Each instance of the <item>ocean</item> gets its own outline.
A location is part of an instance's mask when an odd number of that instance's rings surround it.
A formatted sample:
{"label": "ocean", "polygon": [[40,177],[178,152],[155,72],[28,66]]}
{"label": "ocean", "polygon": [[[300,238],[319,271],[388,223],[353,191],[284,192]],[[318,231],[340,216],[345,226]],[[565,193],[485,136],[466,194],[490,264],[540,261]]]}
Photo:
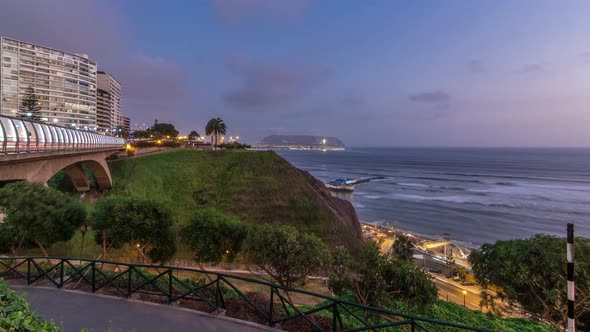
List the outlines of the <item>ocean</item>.
{"label": "ocean", "polygon": [[295,166],[310,173],[323,182],[346,177],[356,179],[375,176],[385,178],[357,185],[353,193],[338,193],[337,196],[352,202],[361,221],[372,224],[390,226],[412,233],[437,239],[441,233],[449,233],[452,240],[468,246],[477,247],[484,243],[504,239],[525,238],[540,233],[565,237],[566,223],[575,223],[576,236],[590,237],[590,149],[535,149],[417,148],[351,148],[345,151],[276,151]]}

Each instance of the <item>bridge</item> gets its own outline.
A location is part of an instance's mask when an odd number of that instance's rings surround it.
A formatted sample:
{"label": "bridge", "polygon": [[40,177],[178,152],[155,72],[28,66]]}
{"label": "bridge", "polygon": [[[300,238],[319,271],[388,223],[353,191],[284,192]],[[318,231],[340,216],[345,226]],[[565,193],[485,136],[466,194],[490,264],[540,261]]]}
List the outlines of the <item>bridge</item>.
{"label": "bridge", "polygon": [[62,169],[70,177],[77,191],[90,191],[90,182],[83,165],[93,174],[99,189],[106,189],[112,187],[112,178],[106,160],[109,156],[125,148],[125,139],[103,135],[88,131],[65,127],[0,115],[0,182],[9,182],[23,180],[44,184]]}

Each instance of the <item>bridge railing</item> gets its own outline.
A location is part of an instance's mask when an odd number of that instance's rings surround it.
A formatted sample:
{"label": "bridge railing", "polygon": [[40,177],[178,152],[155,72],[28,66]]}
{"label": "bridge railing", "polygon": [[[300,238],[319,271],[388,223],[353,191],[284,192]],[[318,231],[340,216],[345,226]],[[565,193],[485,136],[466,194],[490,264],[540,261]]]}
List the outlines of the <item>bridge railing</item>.
{"label": "bridge railing", "polygon": [[42,123],[43,122],[32,121],[0,115],[0,154],[27,153],[42,152],[63,151],[89,150],[110,147],[123,147],[125,144],[125,139],[103,135],[92,132]]}
{"label": "bridge railing", "polygon": [[[98,291],[129,297],[136,293],[138,297],[146,296],[150,299],[162,303],[183,302],[179,304],[205,311],[216,312],[226,310],[226,316],[233,316],[232,308],[241,313],[248,312],[247,318],[256,322],[289,330],[338,331],[488,331],[488,330],[386,310],[299,289],[285,287],[260,280],[234,275],[191,268],[124,263],[96,260],[43,257],[19,257],[5,256],[0,258],[0,276],[6,279],[21,279],[26,281],[28,285],[37,284],[78,289],[94,293]],[[302,306],[295,304],[303,298],[311,299],[315,305]],[[245,318],[239,315],[232,317]]]}

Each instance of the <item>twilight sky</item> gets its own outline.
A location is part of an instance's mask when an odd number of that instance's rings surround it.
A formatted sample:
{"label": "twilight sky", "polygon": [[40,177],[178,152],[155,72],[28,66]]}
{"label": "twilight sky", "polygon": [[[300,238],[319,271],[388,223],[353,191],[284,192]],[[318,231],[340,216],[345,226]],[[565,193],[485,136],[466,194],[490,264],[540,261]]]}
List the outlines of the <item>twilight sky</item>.
{"label": "twilight sky", "polygon": [[590,146],[590,1],[530,1],[314,0],[132,0],[124,1],[104,0],[58,1],[4,0],[0,2],[0,35],[29,41],[77,53],[86,53],[99,64],[99,69],[112,73],[123,85],[123,112],[132,117],[132,124],[171,122],[185,134],[194,129],[201,133],[208,118],[220,116],[226,121],[231,135],[239,135],[251,144],[270,133],[336,135],[350,146]]}

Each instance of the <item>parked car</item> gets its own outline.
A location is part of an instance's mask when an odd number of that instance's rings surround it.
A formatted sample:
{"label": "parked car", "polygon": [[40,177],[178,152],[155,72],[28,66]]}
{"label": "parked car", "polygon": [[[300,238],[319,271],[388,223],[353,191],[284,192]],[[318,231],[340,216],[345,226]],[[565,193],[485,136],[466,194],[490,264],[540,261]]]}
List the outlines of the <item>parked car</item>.
{"label": "parked car", "polygon": [[476,284],[470,281],[462,281],[461,284],[465,286],[472,286]]}

